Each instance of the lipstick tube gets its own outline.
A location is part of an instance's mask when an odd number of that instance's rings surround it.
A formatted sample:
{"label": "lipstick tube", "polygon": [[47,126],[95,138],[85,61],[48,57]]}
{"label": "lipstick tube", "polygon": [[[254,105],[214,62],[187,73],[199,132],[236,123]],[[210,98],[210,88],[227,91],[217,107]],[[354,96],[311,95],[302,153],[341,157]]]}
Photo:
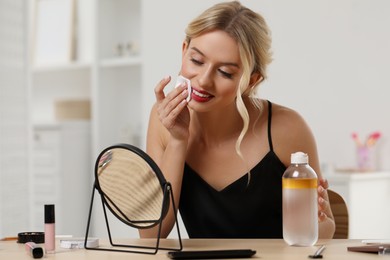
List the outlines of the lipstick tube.
{"label": "lipstick tube", "polygon": [[55,251],[55,205],[51,204],[47,204],[49,205],[45,205],[45,215],[45,222],[44,226],[45,232],[45,247],[46,253],[54,253]]}
{"label": "lipstick tube", "polygon": [[43,251],[42,247],[38,246],[36,243],[32,242],[28,242],[26,243],[25,244],[25,249],[26,251],[31,257],[36,258],[42,258],[44,254]]}

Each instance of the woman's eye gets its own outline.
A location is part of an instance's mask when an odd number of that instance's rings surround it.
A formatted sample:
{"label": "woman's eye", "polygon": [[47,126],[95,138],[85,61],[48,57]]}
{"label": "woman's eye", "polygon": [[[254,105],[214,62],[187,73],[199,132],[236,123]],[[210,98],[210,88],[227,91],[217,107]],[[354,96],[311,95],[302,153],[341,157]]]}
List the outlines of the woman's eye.
{"label": "woman's eye", "polygon": [[226,72],[220,69],[219,68],[219,72],[225,77],[229,79],[232,79],[233,75],[233,74]]}
{"label": "woman's eye", "polygon": [[204,64],[200,61],[193,58],[191,58],[191,60],[194,64],[199,65],[201,65]]}

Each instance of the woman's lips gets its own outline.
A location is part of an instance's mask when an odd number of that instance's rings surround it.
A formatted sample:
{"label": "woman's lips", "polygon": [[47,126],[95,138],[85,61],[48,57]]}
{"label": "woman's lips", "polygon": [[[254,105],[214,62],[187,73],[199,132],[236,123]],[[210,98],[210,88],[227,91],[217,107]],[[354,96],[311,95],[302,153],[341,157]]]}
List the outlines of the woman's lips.
{"label": "woman's lips", "polygon": [[196,101],[199,102],[206,102],[213,98],[214,96],[204,91],[201,91],[194,88],[192,88],[191,98]]}

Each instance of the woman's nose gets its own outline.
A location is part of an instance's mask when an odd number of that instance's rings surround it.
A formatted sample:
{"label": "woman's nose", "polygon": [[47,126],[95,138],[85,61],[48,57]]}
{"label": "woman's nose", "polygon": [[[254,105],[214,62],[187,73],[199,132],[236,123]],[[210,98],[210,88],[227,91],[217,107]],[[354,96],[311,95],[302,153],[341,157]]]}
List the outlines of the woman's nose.
{"label": "woman's nose", "polygon": [[212,85],[212,72],[211,68],[205,68],[199,72],[198,77],[198,83],[199,87],[203,88],[204,89],[210,88]]}

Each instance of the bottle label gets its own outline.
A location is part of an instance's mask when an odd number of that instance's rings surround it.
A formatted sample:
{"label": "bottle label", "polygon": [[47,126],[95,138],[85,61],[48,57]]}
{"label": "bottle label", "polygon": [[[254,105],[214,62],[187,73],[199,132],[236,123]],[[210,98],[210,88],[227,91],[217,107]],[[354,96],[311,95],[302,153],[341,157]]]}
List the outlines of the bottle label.
{"label": "bottle label", "polygon": [[283,178],[282,181],[282,185],[283,189],[312,189],[312,188],[316,189],[317,187],[317,179],[313,178]]}

